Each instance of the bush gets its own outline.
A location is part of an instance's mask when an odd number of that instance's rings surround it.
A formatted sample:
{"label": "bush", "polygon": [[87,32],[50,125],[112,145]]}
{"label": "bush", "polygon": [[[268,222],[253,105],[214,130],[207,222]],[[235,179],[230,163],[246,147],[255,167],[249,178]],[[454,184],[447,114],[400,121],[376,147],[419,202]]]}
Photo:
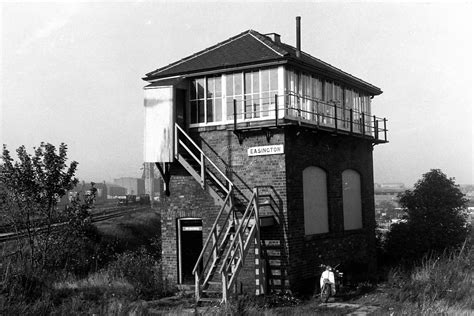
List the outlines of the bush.
{"label": "bush", "polygon": [[134,286],[137,297],[146,299],[155,298],[161,296],[163,292],[163,288],[161,284],[161,263],[143,247],[140,250],[135,252],[127,251],[117,256],[117,260],[113,262],[109,265],[108,270],[114,276],[124,278]]}
{"label": "bush", "polygon": [[446,249],[453,249],[460,246],[469,234],[470,227],[467,222],[466,211],[467,200],[452,178],[448,177],[438,169],[434,169],[424,175],[415,185],[413,190],[404,192],[399,195],[401,205],[405,213],[404,221],[392,226],[386,237],[385,246],[388,257],[393,262],[400,262],[402,259],[407,266],[420,259],[427,254],[440,254]]}

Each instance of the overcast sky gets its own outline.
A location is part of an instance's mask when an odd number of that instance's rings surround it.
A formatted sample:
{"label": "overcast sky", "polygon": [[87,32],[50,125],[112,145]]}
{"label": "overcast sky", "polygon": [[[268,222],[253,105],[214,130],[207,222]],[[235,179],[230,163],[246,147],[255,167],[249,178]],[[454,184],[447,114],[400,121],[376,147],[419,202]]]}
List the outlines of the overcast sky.
{"label": "overcast sky", "polygon": [[69,157],[79,162],[78,176],[83,180],[107,181],[124,176],[140,177],[143,158],[143,75],[149,72],[249,29],[264,33],[280,33],[284,42],[295,46],[295,16],[302,16],[302,50],[381,88],[385,93],[373,99],[373,114],[389,119],[389,143],[374,147],[374,176],[376,182],[403,182],[410,186],[431,168],[439,168],[462,184],[473,183],[473,85],[472,72],[473,8],[469,1],[461,2],[406,3],[402,2],[326,3],[239,2],[227,3],[191,2],[185,3],[132,1],[128,2],[91,2],[25,3],[5,2],[1,3],[1,52],[0,143],[5,143],[11,151],[24,143],[29,149],[43,141],[58,145],[62,141],[69,145]]}

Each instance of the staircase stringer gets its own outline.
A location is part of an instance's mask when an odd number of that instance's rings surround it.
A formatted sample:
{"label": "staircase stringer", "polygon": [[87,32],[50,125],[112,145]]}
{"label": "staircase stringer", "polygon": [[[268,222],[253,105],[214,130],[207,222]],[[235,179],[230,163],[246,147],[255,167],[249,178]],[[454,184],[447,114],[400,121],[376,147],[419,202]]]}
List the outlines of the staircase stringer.
{"label": "staircase stringer", "polygon": [[[260,233],[258,207],[258,187],[252,190],[252,195],[241,218],[237,220],[237,210],[234,203],[234,185],[222,171],[217,167],[215,163],[206,156],[202,150],[182,129],[179,125],[175,124],[175,158],[215,200],[221,207],[193,270],[195,277],[195,294],[197,302],[201,299],[203,290],[207,288],[219,265],[221,265],[219,271],[222,281],[222,301],[227,301],[228,292],[236,280],[242,268],[253,240],[256,248],[256,255],[260,256]],[[198,167],[198,171],[179,151],[181,147]],[[206,181],[213,181],[215,188],[207,185]],[[218,177],[209,169],[208,165],[213,167]],[[210,252],[209,256],[205,259],[206,252]],[[218,230],[220,222],[224,225]],[[178,136],[183,135],[185,142]],[[222,195],[215,190],[222,190]],[[225,260],[221,259],[225,253]],[[231,239],[230,246],[227,244]],[[186,142],[191,145],[186,146]],[[261,271],[258,272],[260,278]]]}

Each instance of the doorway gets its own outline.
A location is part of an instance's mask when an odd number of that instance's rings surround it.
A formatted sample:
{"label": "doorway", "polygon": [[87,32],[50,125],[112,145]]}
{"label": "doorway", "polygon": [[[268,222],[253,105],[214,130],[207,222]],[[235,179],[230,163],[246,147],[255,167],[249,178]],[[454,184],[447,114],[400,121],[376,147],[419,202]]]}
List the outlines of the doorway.
{"label": "doorway", "polygon": [[184,219],[178,219],[178,260],[179,282],[181,284],[194,284],[194,276],[192,272],[203,246],[202,233],[202,220],[197,218],[188,218]]}

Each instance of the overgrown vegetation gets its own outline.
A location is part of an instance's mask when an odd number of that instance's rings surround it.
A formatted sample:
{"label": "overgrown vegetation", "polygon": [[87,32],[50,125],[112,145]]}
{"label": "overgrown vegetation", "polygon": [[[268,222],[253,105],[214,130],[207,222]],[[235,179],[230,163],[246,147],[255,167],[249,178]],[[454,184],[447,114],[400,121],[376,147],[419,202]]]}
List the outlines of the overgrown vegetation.
{"label": "overgrown vegetation", "polygon": [[472,249],[466,249],[466,244],[459,251],[447,252],[440,256],[433,256],[427,257],[423,260],[421,265],[414,268],[408,273],[398,268],[393,269],[390,274],[389,283],[394,290],[391,294],[396,301],[414,303],[423,310],[427,311],[434,306],[436,302],[442,301],[444,306],[465,309],[474,309],[474,303],[473,270],[472,261],[474,257]]}
{"label": "overgrown vegetation", "polygon": [[[159,240],[151,240],[147,242],[147,247],[136,251],[117,252],[117,248],[113,241],[103,240],[96,227],[91,224],[91,210],[95,196],[94,184],[91,191],[76,196],[69,200],[63,196],[79,182],[74,176],[78,163],[73,161],[67,166],[67,145],[61,144],[58,150],[52,145],[43,143],[35,150],[33,155],[28,154],[23,146],[17,149],[18,160],[14,160],[4,145],[0,181],[0,214],[3,223],[8,223],[13,231],[19,233],[15,241],[2,245],[2,259],[0,263],[0,315],[89,314],[112,314],[140,310],[144,307],[134,301],[161,297],[163,290],[159,282],[161,269]],[[62,199],[67,201],[61,206],[57,203]]]}
{"label": "overgrown vegetation", "polygon": [[[16,162],[4,146],[0,179],[0,214],[3,222],[8,222],[15,231],[25,234],[10,244],[11,252],[5,254],[5,246],[0,265],[0,315],[35,315],[132,314],[143,315],[149,312],[150,304],[145,302],[167,295],[169,290],[161,281],[161,242],[152,233],[153,227],[142,227],[134,220],[135,226],[121,219],[123,233],[128,232],[129,240],[118,245],[110,236],[104,237],[91,222],[91,209],[95,195],[93,190],[76,197],[60,208],[58,201],[78,182],[74,176],[78,162],[67,163],[67,147],[62,143],[58,150],[52,144],[42,144],[30,156],[22,146],[17,151],[18,158]],[[470,228],[465,217],[466,200],[454,182],[439,170],[435,169],[427,173],[416,183],[413,191],[406,191],[400,195],[400,203],[405,213],[403,221],[393,226],[386,236],[378,238],[379,255],[385,259],[385,271],[390,271],[382,295],[374,283],[364,282],[357,284],[341,299],[355,303],[378,305],[382,313],[413,314],[465,313],[474,309],[473,264],[472,236],[468,238]],[[341,310],[331,310],[325,305],[320,305],[319,300],[295,297],[290,291],[261,297],[249,296],[237,297],[228,304],[209,308],[206,313],[221,315],[263,314],[268,315],[320,313],[330,315],[342,314]],[[176,315],[182,313],[184,307],[192,308],[189,300],[175,308]],[[346,304],[343,313],[354,311],[357,305]],[[107,229],[114,230],[113,225],[104,225]],[[127,249],[126,245],[133,245],[133,249]]]}

